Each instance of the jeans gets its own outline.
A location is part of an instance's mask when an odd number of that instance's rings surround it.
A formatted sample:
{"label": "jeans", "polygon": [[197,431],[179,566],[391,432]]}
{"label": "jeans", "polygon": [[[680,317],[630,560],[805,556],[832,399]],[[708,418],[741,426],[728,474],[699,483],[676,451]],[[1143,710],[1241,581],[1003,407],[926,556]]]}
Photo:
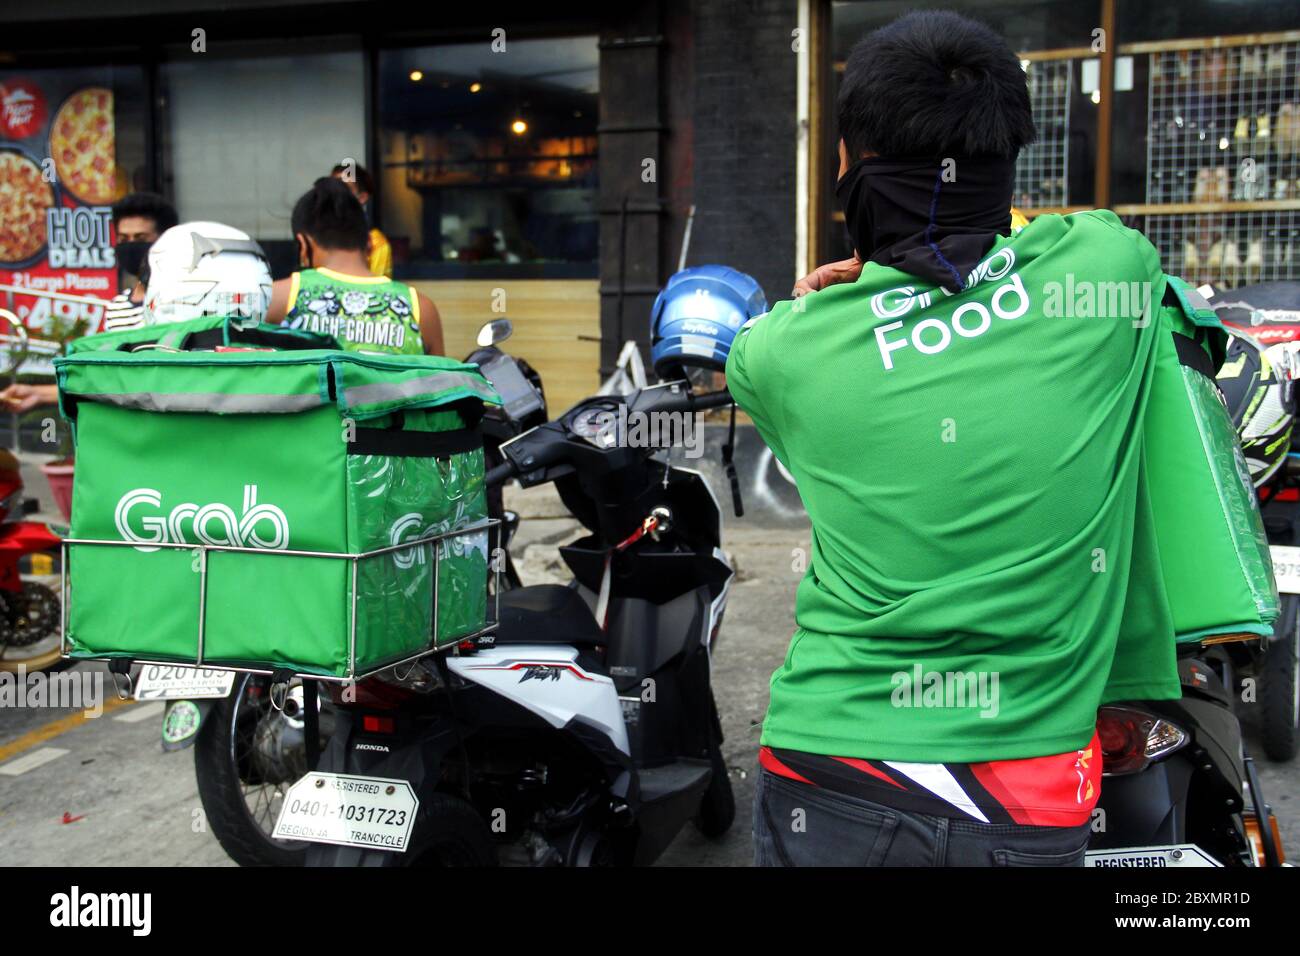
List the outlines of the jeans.
{"label": "jeans", "polygon": [[996,824],[910,812],[781,777],[763,769],[756,782],[753,818],[755,866],[1083,866],[1091,824],[1063,827]]}

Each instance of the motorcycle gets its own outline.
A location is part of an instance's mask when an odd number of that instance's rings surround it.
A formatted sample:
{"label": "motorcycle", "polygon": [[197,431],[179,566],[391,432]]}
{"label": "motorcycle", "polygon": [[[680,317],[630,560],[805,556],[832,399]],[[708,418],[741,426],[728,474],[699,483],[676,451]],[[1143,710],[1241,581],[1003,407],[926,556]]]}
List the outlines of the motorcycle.
{"label": "motorcycle", "polygon": [[[1235,337],[1248,337],[1268,358],[1271,374],[1248,348],[1234,347],[1234,375],[1219,378],[1242,436],[1255,481],[1281,599],[1281,612],[1271,638],[1252,647],[1230,647],[1239,676],[1257,684],[1258,721],[1263,751],[1273,761],[1290,761],[1300,749],[1300,455],[1295,421],[1297,409],[1295,382],[1300,373],[1300,284],[1277,282],[1215,292],[1209,300]],[[1261,382],[1272,382],[1266,390]]]}
{"label": "motorcycle", "polygon": [[[166,700],[161,732],[163,750],[172,752],[194,747],[196,780],[207,823],[227,854],[242,866],[296,866],[305,862],[306,842],[271,838],[288,788],[306,773],[320,747],[333,733],[335,708],[332,701],[319,698],[313,685],[296,679],[278,687],[266,676],[219,669],[166,665],[144,665],[134,683],[136,700]],[[514,331],[508,319],[499,319],[481,328],[476,348],[465,361],[477,363],[507,401],[504,407],[487,411],[481,423],[487,462],[500,464],[500,444],[547,419],[542,379],[525,361],[506,354],[499,347]],[[503,508],[499,488],[488,496],[488,515],[502,522],[504,544],[501,552],[503,586],[517,587],[520,583],[508,546],[518,525],[518,515]],[[309,747],[309,735],[318,742]]]}
{"label": "motorcycle", "polygon": [[1087,861],[1096,866],[1202,866],[1281,865],[1285,858],[1275,818],[1264,798],[1252,758],[1245,751],[1236,708],[1251,679],[1257,684],[1264,752],[1274,760],[1289,760],[1295,753],[1300,694],[1296,670],[1300,562],[1285,575],[1285,553],[1300,541],[1300,510],[1296,503],[1299,472],[1292,456],[1280,457],[1293,427],[1292,371],[1285,355],[1268,351],[1277,361],[1262,358],[1262,345],[1291,340],[1269,326],[1256,341],[1260,323],[1242,322],[1239,297],[1250,290],[1237,290],[1212,298],[1234,335],[1220,380],[1225,402],[1241,435],[1274,558],[1282,599],[1274,634],[1265,640],[1254,634],[1226,634],[1178,645],[1176,658],[1183,696],[1178,701],[1136,702],[1101,707],[1097,721],[1105,776]]}
{"label": "motorcycle", "polygon": [[[60,648],[61,604],[55,585],[61,572],[59,544],[67,529],[25,519],[39,510],[39,501],[25,496],[19,460],[8,450],[0,450],[0,672],[56,671],[66,666]],[[7,362],[5,376],[14,376],[27,358],[30,338],[21,320],[7,309],[0,309],[0,327],[9,330],[0,334]]]}
{"label": "motorcycle", "polygon": [[38,500],[25,497],[19,461],[10,451],[0,449],[0,671],[16,672],[21,668],[27,672],[58,670],[67,664],[62,660],[59,636],[61,621],[59,593],[53,585],[59,574],[60,529],[44,523],[26,520],[26,516],[39,510]]}
{"label": "motorcycle", "polygon": [[1097,724],[1104,774],[1087,860],[1092,866],[1280,866],[1285,860],[1276,819],[1264,798],[1251,756],[1246,754],[1234,705],[1234,652],[1260,640],[1253,635],[1228,635],[1180,645],[1176,657],[1183,697],[1177,700],[1132,702],[1101,707]]}
{"label": "motorcycle", "polygon": [[346,692],[333,691],[333,731],[316,770],[295,784],[286,798],[277,833],[298,835],[317,827],[323,786],[375,795],[345,802],[345,837],[318,835],[307,850],[307,864],[320,866],[485,865],[575,866],[652,863],[689,821],[710,838],[726,833],[734,818],[734,798],[721,752],[722,734],[708,674],[734,572],[721,549],[721,509],[702,475],[664,462],[657,446],[629,447],[613,429],[622,415],[687,414],[732,402],[726,391],[698,396],[678,381],[619,396],[595,396],[500,446],[504,461],[487,474],[489,486],[516,477],[525,488],[553,482],[561,499],[589,534],[559,549],[574,578],[570,584],[498,589],[496,631],[427,659],[407,675],[362,681],[349,701]]}

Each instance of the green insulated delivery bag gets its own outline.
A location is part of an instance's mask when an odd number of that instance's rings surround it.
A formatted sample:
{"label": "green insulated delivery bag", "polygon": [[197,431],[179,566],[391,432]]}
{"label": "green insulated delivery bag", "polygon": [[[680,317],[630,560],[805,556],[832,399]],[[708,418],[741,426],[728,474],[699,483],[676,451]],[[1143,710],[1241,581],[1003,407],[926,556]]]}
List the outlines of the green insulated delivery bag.
{"label": "green insulated delivery bag", "polygon": [[340,349],[338,341],[331,336],[295,329],[288,329],[281,325],[250,321],[233,317],[207,316],[186,321],[153,324],[127,330],[86,336],[70,341],[68,355],[99,351],[133,351],[157,348],[172,351],[190,351],[248,347],[277,349]]}
{"label": "green insulated delivery bag", "polygon": [[[482,443],[476,427],[484,402],[500,401],[476,367],[438,357],[364,355],[331,350],[185,352],[156,348],[145,351],[83,349],[55,362],[64,416],[74,423],[76,454],[71,537],[67,547],[66,647],[73,657],[114,657],[276,669],[342,679],[363,674],[484,628],[488,556]],[[467,528],[472,531],[402,548],[396,546]]]}
{"label": "green insulated delivery bag", "polygon": [[1157,319],[1166,333],[1157,337],[1158,352],[1144,428],[1144,461],[1149,480],[1151,506],[1168,601],[1179,641],[1198,640],[1218,634],[1241,633],[1271,635],[1279,607],[1267,541],[1248,469],[1237,435],[1213,375],[1225,356],[1226,335],[1215,312],[1201,296],[1176,277],[1167,277],[1167,288]]}

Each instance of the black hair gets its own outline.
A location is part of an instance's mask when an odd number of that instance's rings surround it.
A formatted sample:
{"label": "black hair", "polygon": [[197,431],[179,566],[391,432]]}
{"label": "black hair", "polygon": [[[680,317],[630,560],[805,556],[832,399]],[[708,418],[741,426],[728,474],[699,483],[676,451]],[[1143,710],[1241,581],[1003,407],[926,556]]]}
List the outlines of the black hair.
{"label": "black hair", "polygon": [[112,220],[115,227],[123,218],[134,217],[148,218],[153,221],[159,234],[179,223],[179,216],[174,206],[162,196],[152,192],[136,192],[126,196],[112,206]]}
{"label": "black hair", "polygon": [[849,53],[838,97],[838,124],[852,163],[868,151],[887,158],[923,157],[1015,158],[1020,150],[1036,138],[1025,73],[1006,41],[988,26],[950,11],[926,11],[909,12],[858,41]]}
{"label": "black hair", "polygon": [[357,185],[361,191],[372,197],[375,196],[374,181],[367,169],[359,164],[354,163],[350,165],[342,164],[335,165],[330,174],[335,177],[350,171],[354,178]]}
{"label": "black hair", "polygon": [[369,229],[362,206],[344,183],[332,177],[321,177],[315,181],[312,188],[297,200],[291,214],[292,233],[309,235],[316,244],[326,249],[367,251],[368,245]]}

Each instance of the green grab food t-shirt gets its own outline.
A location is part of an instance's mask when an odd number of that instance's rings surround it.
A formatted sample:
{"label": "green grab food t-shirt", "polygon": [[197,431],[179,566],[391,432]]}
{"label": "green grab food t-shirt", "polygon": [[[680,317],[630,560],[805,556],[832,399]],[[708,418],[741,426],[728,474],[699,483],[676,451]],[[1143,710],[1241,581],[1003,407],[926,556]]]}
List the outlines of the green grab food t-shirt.
{"label": "green grab food t-shirt", "polygon": [[1172,618],[1160,579],[1160,562],[1143,474],[1142,421],[1152,380],[1160,323],[1154,317],[1165,287],[1156,249],[1109,211],[1040,216],[1015,236],[1000,238],[956,294],[899,271],[868,262],[858,280],[778,304],[739,334],[726,365],[728,387],[774,453],[793,475],[813,527],[810,561],[796,593],[796,630],[783,665],[774,673],[762,744],[837,756],[924,762],[972,762],[1056,754],[1088,745],[1100,704],[1119,699],[1178,698]]}

